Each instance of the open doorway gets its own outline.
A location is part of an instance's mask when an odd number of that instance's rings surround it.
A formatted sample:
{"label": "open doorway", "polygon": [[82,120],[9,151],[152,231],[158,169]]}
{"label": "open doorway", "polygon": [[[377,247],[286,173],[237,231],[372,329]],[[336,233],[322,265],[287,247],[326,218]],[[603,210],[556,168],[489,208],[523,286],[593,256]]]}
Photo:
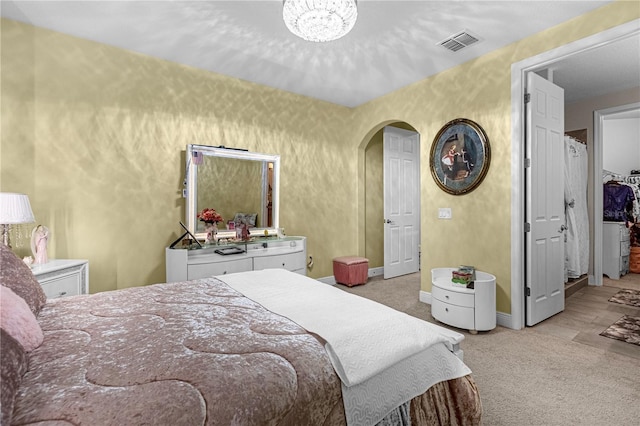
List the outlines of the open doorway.
{"label": "open doorway", "polygon": [[[526,86],[526,78],[529,73],[546,69],[552,70],[570,57],[591,52],[613,46],[617,43],[639,36],[640,32],[637,20],[533,57],[512,65],[512,213],[511,233],[512,237],[511,318],[504,319],[501,323],[515,329],[521,329],[525,323],[525,306],[526,270],[533,265],[527,265],[524,251],[525,243],[525,200],[527,195],[524,190],[526,158],[524,149],[525,131],[525,117],[524,98]],[[593,221],[590,227],[592,246],[602,245],[602,235],[595,232]],[[590,203],[590,217],[596,217],[597,213],[594,209],[593,203]],[[638,53],[636,49],[635,54],[625,59],[638,62]],[[612,82],[616,82],[616,72],[611,72],[607,76]],[[589,158],[591,169],[593,174],[593,159]],[[589,191],[593,201],[593,183]],[[593,269],[593,274],[597,276],[602,273]]]}
{"label": "open doorway", "polygon": [[[622,183],[632,189],[636,198],[640,191],[640,147],[638,140],[640,125],[640,102],[615,106],[594,111],[594,139],[597,149],[594,155],[595,177],[602,176],[603,192],[596,191],[594,199],[594,207],[596,211],[609,211],[611,206],[604,207],[604,191],[611,189],[615,191],[617,183]],[[609,222],[610,214],[606,214],[603,221],[596,222],[596,228],[602,236],[603,244],[594,248],[594,270],[603,271],[595,276],[595,285],[603,285],[603,273],[608,279],[619,280],[624,274],[639,272],[636,256],[637,247],[632,250],[631,235],[637,235],[638,210],[633,212],[635,225],[631,228],[632,232],[628,235],[628,239],[621,239],[613,231],[624,224]],[[634,237],[633,246],[639,242]],[[594,185],[599,183],[594,178]]]}

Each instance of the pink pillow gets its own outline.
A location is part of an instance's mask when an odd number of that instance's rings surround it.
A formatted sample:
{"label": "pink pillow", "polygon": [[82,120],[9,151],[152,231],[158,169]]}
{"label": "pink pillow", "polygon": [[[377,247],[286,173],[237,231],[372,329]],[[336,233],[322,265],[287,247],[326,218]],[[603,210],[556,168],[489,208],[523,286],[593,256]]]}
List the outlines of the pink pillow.
{"label": "pink pillow", "polygon": [[23,346],[26,352],[30,352],[39,346],[43,341],[43,333],[38,323],[34,314],[24,300],[7,287],[0,286],[0,326],[3,329]]}

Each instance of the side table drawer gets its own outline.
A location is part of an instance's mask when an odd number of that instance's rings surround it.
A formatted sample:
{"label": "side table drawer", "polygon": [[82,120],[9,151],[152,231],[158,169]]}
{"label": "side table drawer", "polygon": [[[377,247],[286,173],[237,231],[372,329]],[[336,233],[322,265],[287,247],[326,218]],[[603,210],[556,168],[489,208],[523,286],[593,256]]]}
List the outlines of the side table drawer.
{"label": "side table drawer", "polygon": [[59,276],[40,281],[41,286],[45,294],[48,299],[56,298],[81,294],[81,288],[80,275],[76,273],[77,274]]}
{"label": "side table drawer", "polygon": [[431,308],[433,317],[437,319],[437,320],[455,327],[462,328],[475,329],[474,307],[463,307],[441,302],[437,300],[433,300]]}
{"label": "side table drawer", "polygon": [[451,290],[444,289],[434,285],[432,288],[432,297],[440,301],[450,304],[457,305],[457,306],[473,308],[474,306],[474,294],[470,293],[462,293]]}

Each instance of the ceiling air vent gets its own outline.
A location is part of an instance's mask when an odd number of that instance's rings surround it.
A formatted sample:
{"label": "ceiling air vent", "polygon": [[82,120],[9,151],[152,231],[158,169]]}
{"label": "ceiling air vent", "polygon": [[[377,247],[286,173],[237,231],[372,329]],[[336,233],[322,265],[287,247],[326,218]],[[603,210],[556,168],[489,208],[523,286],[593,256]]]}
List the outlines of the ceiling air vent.
{"label": "ceiling air vent", "polygon": [[470,45],[479,41],[479,38],[472,35],[468,31],[464,31],[449,37],[441,42],[439,44],[449,50],[456,52]]}

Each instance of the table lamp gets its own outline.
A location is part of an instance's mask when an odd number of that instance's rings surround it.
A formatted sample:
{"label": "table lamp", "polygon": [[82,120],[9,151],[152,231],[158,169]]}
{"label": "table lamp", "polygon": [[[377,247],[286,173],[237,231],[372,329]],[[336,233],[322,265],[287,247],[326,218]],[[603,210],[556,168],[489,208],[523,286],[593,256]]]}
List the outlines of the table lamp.
{"label": "table lamp", "polygon": [[30,205],[28,196],[24,194],[0,192],[0,231],[2,234],[2,241],[7,247],[11,248],[9,234],[11,225],[36,222]]}

